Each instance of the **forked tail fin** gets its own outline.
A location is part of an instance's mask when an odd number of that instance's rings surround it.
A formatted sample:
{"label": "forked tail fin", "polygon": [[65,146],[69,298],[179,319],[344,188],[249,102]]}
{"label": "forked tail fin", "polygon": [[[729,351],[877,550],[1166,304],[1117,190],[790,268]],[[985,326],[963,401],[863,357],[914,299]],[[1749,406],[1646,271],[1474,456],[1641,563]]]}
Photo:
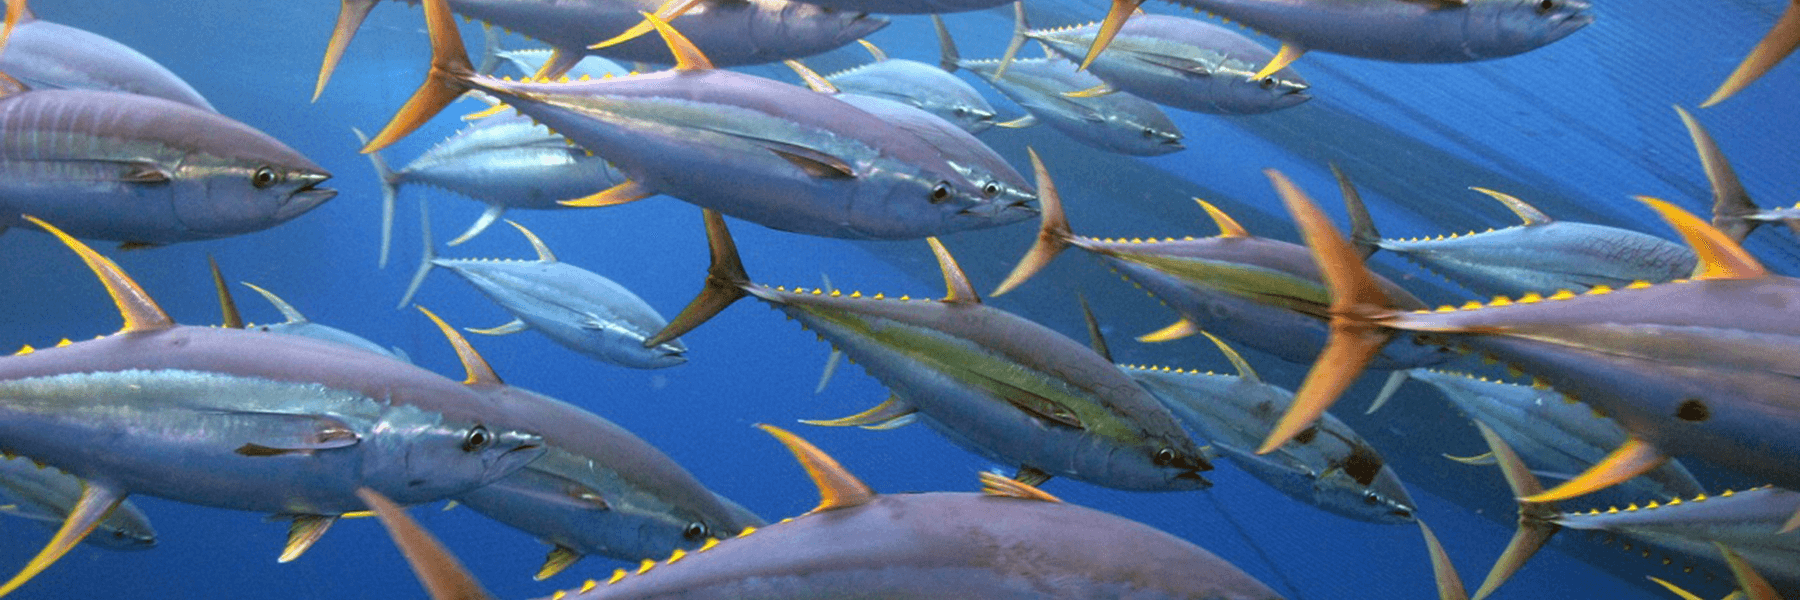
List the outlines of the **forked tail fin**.
{"label": "forked tail fin", "polygon": [[423,4],[428,31],[432,45],[432,60],[426,79],[388,125],[363,147],[362,153],[371,153],[389,146],[418,128],[471,88],[468,78],[475,76],[475,70],[469,59],[454,18],[445,0],[425,0]]}
{"label": "forked tail fin", "polygon": [[644,342],[644,347],[653,347],[684,335],[719,313],[737,300],[748,294],[742,287],[750,282],[739,257],[736,247],[722,216],[710,208],[703,211],[711,254],[711,264],[703,288],[696,298],[661,331]]}

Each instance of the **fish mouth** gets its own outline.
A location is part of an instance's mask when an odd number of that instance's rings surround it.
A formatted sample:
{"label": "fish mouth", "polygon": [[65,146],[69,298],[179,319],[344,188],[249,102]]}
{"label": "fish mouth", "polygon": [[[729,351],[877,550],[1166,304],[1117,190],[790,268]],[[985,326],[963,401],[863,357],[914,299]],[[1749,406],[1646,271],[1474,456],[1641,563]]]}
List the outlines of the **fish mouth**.
{"label": "fish mouth", "polygon": [[338,193],[336,189],[316,187],[331,177],[328,175],[321,175],[296,190],[277,208],[276,217],[281,222],[288,221],[314,209],[335,197]]}
{"label": "fish mouth", "polygon": [[1200,475],[1198,471],[1191,470],[1188,470],[1177,473],[1174,477],[1175,481],[1192,482],[1198,486],[1198,489],[1209,489],[1214,484]]}

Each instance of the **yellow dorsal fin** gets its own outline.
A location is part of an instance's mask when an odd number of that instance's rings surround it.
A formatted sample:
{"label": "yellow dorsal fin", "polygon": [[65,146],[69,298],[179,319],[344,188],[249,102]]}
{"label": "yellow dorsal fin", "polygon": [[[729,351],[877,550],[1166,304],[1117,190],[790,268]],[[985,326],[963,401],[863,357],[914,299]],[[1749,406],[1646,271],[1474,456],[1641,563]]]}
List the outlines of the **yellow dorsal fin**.
{"label": "yellow dorsal fin", "polygon": [[1670,203],[1647,196],[1636,196],[1637,199],[1651,206],[1674,228],[1681,234],[1700,258],[1692,278],[1696,280],[1727,279],[1755,279],[1769,276],[1768,272],[1754,257],[1716,228],[1705,221]]}
{"label": "yellow dorsal fin", "polygon": [[687,38],[676,30],[666,20],[649,13],[640,13],[662,36],[669,47],[676,61],[675,70],[710,70],[715,67],[706,56]]}
{"label": "yellow dorsal fin", "polygon": [[774,436],[789,449],[814,481],[821,493],[821,503],[811,512],[816,512],[857,506],[871,502],[876,494],[857,478],[846,470],[834,459],[802,438],[783,429],[768,424],[758,424],[757,427]]}
{"label": "yellow dorsal fin", "polygon": [[219,300],[222,316],[222,326],[228,328],[243,329],[245,325],[234,299],[223,277],[219,266],[215,258],[209,252],[208,259],[211,274]]}
{"label": "yellow dorsal fin", "polygon": [[78,254],[86,265],[95,273],[114,301],[124,320],[124,326],[121,332],[143,332],[173,328],[176,324],[150,297],[147,293],[111,260],[99,254],[90,247],[57,228],[33,216],[23,215],[25,219],[47,230]]}
{"label": "yellow dorsal fin", "polygon": [[1231,363],[1238,372],[1240,378],[1254,382],[1261,382],[1260,378],[1251,366],[1231,347],[1221,339],[1206,331],[1200,330],[1201,334],[1205,336],[1215,344]]}
{"label": "yellow dorsal fin", "polygon": [[504,384],[500,378],[463,336],[434,313],[421,305],[414,305],[436,324],[455,350],[465,369],[466,377],[463,383],[467,385],[490,384],[497,385]]}
{"label": "yellow dorsal fin", "polygon": [[1195,198],[1196,202],[1200,204],[1221,230],[1219,237],[1252,237],[1238,222],[1216,206],[1199,198]]}
{"label": "yellow dorsal fin", "polygon": [[936,237],[930,237],[926,239],[930,245],[942,271],[945,279],[947,291],[943,301],[949,303],[962,303],[979,304],[980,300],[966,274],[961,268],[950,253]]}
{"label": "yellow dorsal fin", "polygon": [[857,42],[868,51],[876,62],[887,61],[888,57],[885,52],[875,45],[865,39],[858,39]]}
{"label": "yellow dorsal fin", "polygon": [[547,263],[554,262],[558,262],[555,256],[548,248],[535,234],[520,224],[508,218],[505,222],[521,232],[527,239],[532,246],[538,257],[539,261]]}
{"label": "yellow dorsal fin", "polygon": [[1581,474],[1548,491],[1520,498],[1523,502],[1548,502],[1567,499],[1583,495],[1609,487],[1643,474],[1664,464],[1669,459],[1651,444],[1635,437],[1629,437],[1625,443],[1611,453],[1604,459]]}
{"label": "yellow dorsal fin", "polygon": [[810,89],[816,92],[828,94],[837,94],[841,91],[826,78],[797,60],[789,59],[782,62],[802,78]]}
{"label": "yellow dorsal fin", "polygon": [[1550,223],[1552,219],[1534,207],[1513,196],[1486,188],[1471,186],[1470,189],[1488,196],[1500,202],[1522,219],[1524,225],[1538,225]]}
{"label": "yellow dorsal fin", "polygon": [[1262,69],[1251,77],[1252,80],[1260,80],[1271,76],[1289,65],[1305,53],[1305,49],[1292,42],[1283,42],[1276,56],[1271,59]]}
{"label": "yellow dorsal fin", "polygon": [[996,496],[1052,502],[1063,502],[1060,499],[1029,484],[996,473],[984,471],[979,475],[983,486],[982,490],[984,494]]}

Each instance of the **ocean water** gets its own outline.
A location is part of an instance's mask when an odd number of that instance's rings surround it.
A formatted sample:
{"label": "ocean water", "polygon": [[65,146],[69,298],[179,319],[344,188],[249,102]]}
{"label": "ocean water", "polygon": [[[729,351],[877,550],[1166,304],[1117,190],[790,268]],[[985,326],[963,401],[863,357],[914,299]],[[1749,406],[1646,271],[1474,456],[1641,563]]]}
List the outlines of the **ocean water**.
{"label": "ocean water", "polygon": [[[1146,160],[1100,154],[1043,128],[986,132],[981,137],[1023,169],[1027,145],[1045,155],[1078,233],[1117,236],[1211,235],[1213,227],[1189,198],[1212,200],[1260,235],[1296,239],[1261,170],[1278,167],[1336,213],[1327,160],[1346,165],[1388,236],[1434,234],[1511,224],[1512,215],[1464,187],[1478,185],[1518,195],[1552,216],[1671,234],[1630,195],[1648,193],[1703,211],[1710,195],[1672,103],[1693,108],[1727,74],[1784,6],[1780,0],[1691,1],[1600,2],[1595,24],[1548,48],[1491,63],[1405,66],[1315,53],[1295,65],[1313,84],[1311,103],[1267,116],[1228,118],[1170,111],[1187,136],[1188,151]],[[39,2],[39,17],[107,35],[148,54],[188,80],[224,113],[280,138],[333,173],[338,198],[290,224],[249,236],[130,252],[108,250],[180,323],[215,323],[218,318],[204,259],[215,255],[230,278],[269,287],[314,319],[405,350],[422,366],[458,377],[456,360],[433,326],[415,311],[394,309],[418,254],[417,201],[428,197],[439,241],[462,230],[481,207],[443,192],[409,189],[402,194],[393,265],[377,270],[377,181],[348,128],[378,129],[416,86],[428,57],[419,11],[393,2],[377,7],[319,102],[307,101],[336,7],[327,2]],[[818,501],[810,484],[782,447],[750,425],[853,414],[887,397],[883,388],[848,364],[822,395],[812,391],[829,346],[755,303],[743,303],[686,337],[691,361],[673,369],[636,371],[590,361],[531,333],[473,341],[507,381],[592,409],[658,446],[710,486],[771,520],[800,514]],[[17,598],[415,598],[424,593],[374,520],[345,520],[300,560],[275,564],[287,527],[257,515],[135,497],[159,530],[158,548],[127,554],[82,546],[13,595]],[[1294,599],[1433,598],[1431,572],[1416,527],[1356,523],[1295,502],[1220,462],[1208,493],[1126,493],[1058,479],[1044,488],[1064,499],[1147,523],[1200,544]],[[1511,534],[1513,512],[1496,472],[1440,459],[1483,451],[1473,428],[1419,384],[1375,417],[1357,414],[1375,386],[1366,380],[1336,412],[1385,453],[1473,588]],[[707,261],[698,209],[659,197],[610,210],[514,213],[565,260],[618,280],[670,317],[697,291]],[[104,293],[75,258],[47,235],[15,230],[0,239],[0,342],[41,345],[109,333],[120,324]],[[1073,288],[1093,301],[1121,362],[1228,369],[1204,340],[1142,346],[1127,339],[1173,321],[1173,314],[1085,257],[1068,255],[1016,293],[989,302],[1080,337]],[[844,290],[934,296],[944,289],[924,242],[852,242],[804,237],[734,222],[747,271],[761,283],[816,286],[822,273]],[[1698,113],[1763,206],[1786,205],[1800,181],[1800,123],[1791,110],[1800,86],[1792,60],[1732,100]],[[1690,574],[1584,536],[1565,533],[1494,597],[1499,598],[1665,598],[1644,576],[1669,578],[1713,598],[1727,589],[1707,573]],[[797,429],[881,492],[973,490],[977,473],[993,466],[917,426],[888,431]],[[545,583],[530,580],[548,547],[468,510],[413,509],[499,598],[540,597],[627,565],[591,557]],[[991,289],[1030,243],[1031,224],[946,238],[981,290]],[[459,326],[493,326],[510,318],[449,273],[435,273],[416,300]],[[998,56],[1011,14],[997,10],[949,17],[965,58]],[[922,17],[901,17],[871,38],[894,56],[934,62],[937,48]],[[25,564],[51,532],[33,522],[0,518],[0,572]],[[444,257],[529,257],[529,247],[507,228],[495,228]],[[1454,286],[1388,257],[1377,263],[1432,302],[1467,300]],[[1752,234],[1749,248],[1778,272],[1795,275],[1799,253],[1786,231]],[[1031,4],[1038,27],[1099,18],[1103,3],[1083,0]],[[385,153],[398,166],[461,126],[448,113]],[[1292,387],[1305,368],[1247,352],[1266,380]],[[841,50],[808,62],[825,73],[865,61],[860,50]],[[1710,489],[1756,483],[1690,462]],[[251,295],[239,303],[254,321],[280,318]],[[750,71],[792,81],[785,68]]]}

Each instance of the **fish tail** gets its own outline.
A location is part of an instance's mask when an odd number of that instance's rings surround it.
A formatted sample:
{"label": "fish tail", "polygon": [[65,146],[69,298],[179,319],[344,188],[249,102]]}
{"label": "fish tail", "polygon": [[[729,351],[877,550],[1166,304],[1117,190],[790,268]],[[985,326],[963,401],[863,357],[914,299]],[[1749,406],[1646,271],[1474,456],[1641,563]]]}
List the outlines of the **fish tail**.
{"label": "fish tail", "polygon": [[[1519,528],[1503,553],[1493,566],[1474,596],[1476,600],[1485,599],[1524,565],[1550,538],[1559,528],[1544,519],[1544,515],[1555,513],[1555,505],[1520,502]],[[1541,484],[1512,448],[1492,429],[1478,419],[1475,423],[1489,446],[1514,496],[1520,498],[1537,495],[1543,491]]]}
{"label": "fish tail", "polygon": [[1330,168],[1339,185],[1352,227],[1351,243],[1360,257],[1365,260],[1379,250],[1378,244],[1381,238],[1359,193],[1347,176],[1335,163],[1330,163]]}
{"label": "fish tail", "polygon": [[468,80],[476,75],[469,59],[454,18],[445,0],[426,0],[424,4],[426,21],[432,45],[432,62],[425,81],[383,130],[360,151],[370,153],[385,148],[415,130],[473,87]]}
{"label": "fish tail", "polygon": [[1326,346],[1296,393],[1292,404],[1256,452],[1262,455],[1275,450],[1316,421],[1348,388],[1392,337],[1395,331],[1378,322],[1382,315],[1395,310],[1395,304],[1376,282],[1376,277],[1356,254],[1355,250],[1317,206],[1279,171],[1265,171],[1297,222],[1307,244],[1312,250],[1331,296],[1329,337]]}
{"label": "fish tail", "polygon": [[940,43],[940,67],[947,72],[953,73],[959,68],[960,54],[948,31],[947,27],[940,16],[933,14],[931,18]]}
{"label": "fish tail", "polygon": [[1014,269],[991,295],[996,297],[1012,290],[1048,265],[1076,237],[1071,230],[1061,205],[1059,196],[1054,185],[1035,150],[1029,150],[1035,174],[1040,206],[1041,226],[1037,240]]}
{"label": "fish tail", "polygon": [[395,309],[402,309],[409,304],[435,264],[436,259],[434,245],[432,238],[427,202],[421,198],[420,205],[422,248],[421,261],[403,297]]}
{"label": "fish tail", "polygon": [[1014,1],[1015,21],[1013,35],[995,71],[993,79],[998,80],[1002,78],[1007,70],[1015,59],[1018,52],[1026,42],[1029,29],[1025,9],[1022,1]]}
{"label": "fish tail", "polygon": [[1762,221],[1746,218],[1760,212],[1742,185],[1731,165],[1708,132],[1692,114],[1679,106],[1674,106],[1689,133],[1711,187],[1713,197],[1712,224],[1733,240],[1740,243],[1759,226]]}
{"label": "fish tail", "polygon": [[317,101],[340,60],[344,51],[357,32],[361,24],[376,5],[376,0],[342,0],[339,14],[331,37],[324,55],[312,98],[313,103]]}
{"label": "fish tail", "polygon": [[[366,153],[380,181],[382,197],[381,237],[378,266],[383,269],[388,262],[392,238],[392,233],[399,180],[382,156],[377,151]],[[353,131],[361,142],[367,145],[369,138],[358,129],[353,127]]]}
{"label": "fish tail", "polygon": [[679,337],[696,328],[748,293],[743,289],[750,281],[739,258],[738,251],[722,216],[712,209],[705,209],[703,213],[711,254],[711,263],[703,289],[696,298],[661,331],[643,342],[644,348],[654,347]]}

